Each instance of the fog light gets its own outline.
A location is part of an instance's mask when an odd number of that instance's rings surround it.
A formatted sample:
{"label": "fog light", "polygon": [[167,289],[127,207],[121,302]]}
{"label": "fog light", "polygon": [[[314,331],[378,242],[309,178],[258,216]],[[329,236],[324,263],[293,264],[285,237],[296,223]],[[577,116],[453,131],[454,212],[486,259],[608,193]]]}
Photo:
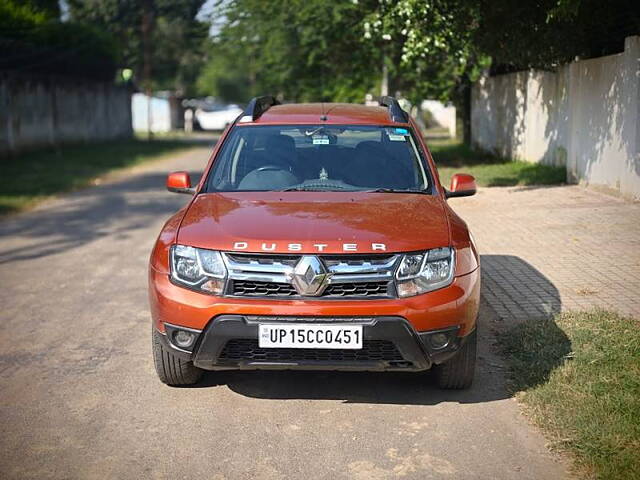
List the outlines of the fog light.
{"label": "fog light", "polygon": [[182,330],[178,330],[173,333],[173,343],[180,348],[187,349],[191,347],[194,342],[196,338],[195,334],[191,332]]}
{"label": "fog light", "polygon": [[432,348],[437,349],[441,349],[446,347],[449,343],[449,336],[445,333],[437,333],[430,335],[430,341]]}

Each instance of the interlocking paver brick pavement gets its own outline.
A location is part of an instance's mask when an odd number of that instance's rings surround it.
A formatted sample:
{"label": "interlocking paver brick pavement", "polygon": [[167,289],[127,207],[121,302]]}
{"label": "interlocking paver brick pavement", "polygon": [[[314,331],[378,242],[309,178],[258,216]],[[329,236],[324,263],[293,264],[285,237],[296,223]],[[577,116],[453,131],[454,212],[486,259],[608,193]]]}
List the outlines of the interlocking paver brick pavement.
{"label": "interlocking paver brick pavement", "polygon": [[483,297],[500,318],[525,319],[570,310],[581,310],[599,307],[640,318],[640,203],[634,203],[579,186],[542,187],[517,187],[481,189],[475,197],[450,200],[450,204],[458,214],[466,220],[476,238],[480,250],[483,270]]}

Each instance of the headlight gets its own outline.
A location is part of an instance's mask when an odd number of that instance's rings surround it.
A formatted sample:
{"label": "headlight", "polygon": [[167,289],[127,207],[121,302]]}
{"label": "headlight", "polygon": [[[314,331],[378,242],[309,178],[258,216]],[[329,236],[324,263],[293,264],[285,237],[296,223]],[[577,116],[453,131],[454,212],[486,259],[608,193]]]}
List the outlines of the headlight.
{"label": "headlight", "polygon": [[171,273],[172,280],[177,284],[193,289],[202,291],[211,294],[218,295],[223,292],[226,275],[226,268],[220,252],[181,245],[174,245],[171,249],[170,257]]}
{"label": "headlight", "polygon": [[397,283],[397,289],[399,297],[407,297],[417,295],[444,287],[448,285],[453,281],[455,266],[454,249],[446,247],[431,250],[414,254],[408,254],[404,255],[396,273]]}

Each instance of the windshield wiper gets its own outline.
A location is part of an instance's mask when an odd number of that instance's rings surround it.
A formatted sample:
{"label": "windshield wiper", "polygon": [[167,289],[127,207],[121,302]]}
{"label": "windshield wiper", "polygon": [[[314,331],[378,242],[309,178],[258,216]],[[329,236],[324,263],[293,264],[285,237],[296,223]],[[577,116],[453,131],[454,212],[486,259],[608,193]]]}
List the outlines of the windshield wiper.
{"label": "windshield wiper", "polygon": [[294,187],[289,187],[278,191],[284,192],[293,191],[323,191],[322,189],[305,187],[297,186],[292,186]]}
{"label": "windshield wiper", "polygon": [[366,190],[362,190],[362,192],[367,193],[409,193],[424,194],[428,194],[428,191],[424,190],[410,190],[404,189],[382,188],[377,188],[379,189]]}

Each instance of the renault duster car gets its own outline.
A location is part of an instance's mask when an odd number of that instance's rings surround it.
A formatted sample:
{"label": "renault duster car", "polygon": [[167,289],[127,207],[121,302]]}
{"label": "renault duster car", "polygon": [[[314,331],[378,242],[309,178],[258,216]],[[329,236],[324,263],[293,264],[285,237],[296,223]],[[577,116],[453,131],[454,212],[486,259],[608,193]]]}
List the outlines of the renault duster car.
{"label": "renault duster car", "polygon": [[204,370],[249,369],[314,369],[368,371],[434,371],[437,384],[444,388],[465,388],[471,385],[475,366],[480,285],[479,254],[466,225],[448,205],[447,198],[475,194],[475,179],[462,173],[453,176],[449,190],[441,186],[435,164],[414,120],[391,97],[382,97],[380,106],[323,103],[281,105],[272,97],[259,97],[227,128],[216,145],[201,179],[194,188],[186,171],[170,173],[167,182],[168,190],[193,195],[188,204],[166,222],[151,253],[149,272],[149,292],[152,320],[152,349],[159,380],[173,386],[197,383]]}

